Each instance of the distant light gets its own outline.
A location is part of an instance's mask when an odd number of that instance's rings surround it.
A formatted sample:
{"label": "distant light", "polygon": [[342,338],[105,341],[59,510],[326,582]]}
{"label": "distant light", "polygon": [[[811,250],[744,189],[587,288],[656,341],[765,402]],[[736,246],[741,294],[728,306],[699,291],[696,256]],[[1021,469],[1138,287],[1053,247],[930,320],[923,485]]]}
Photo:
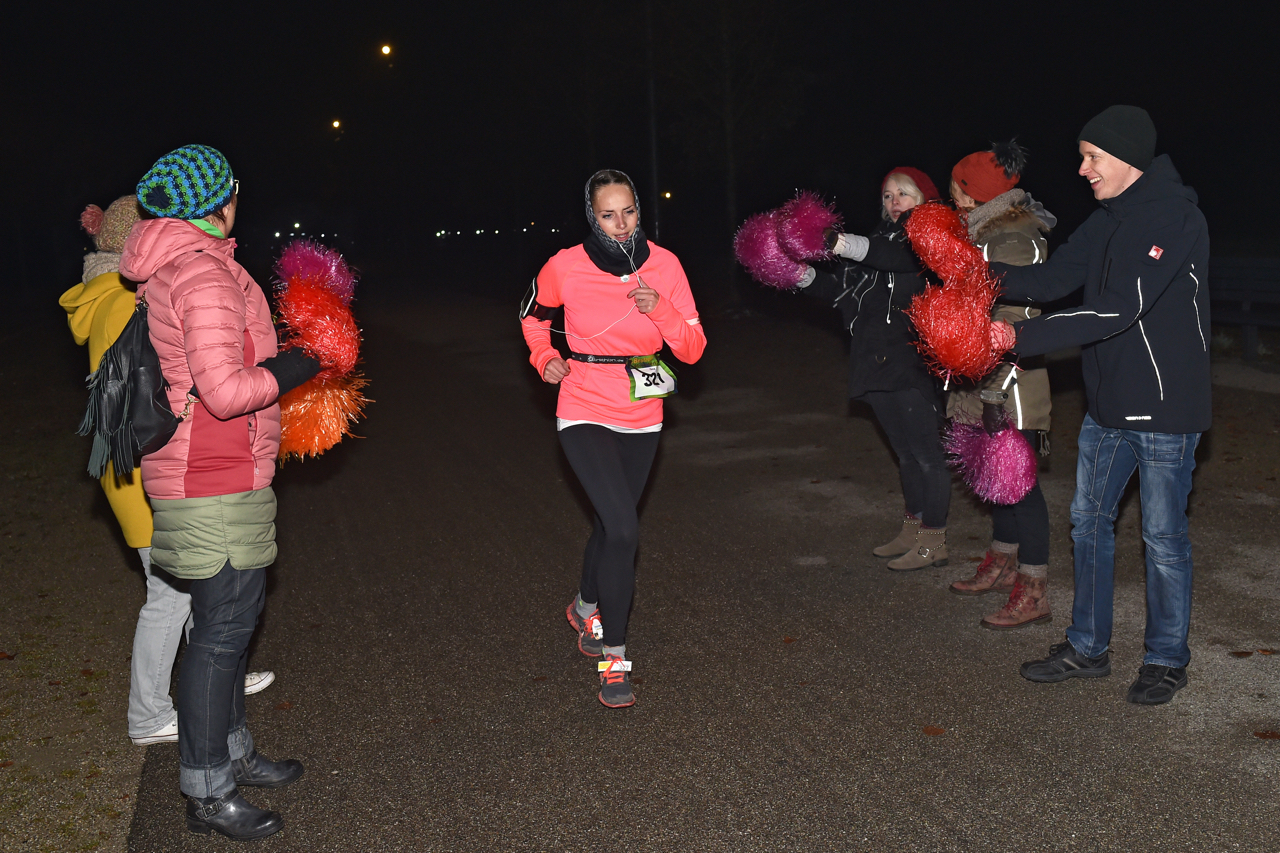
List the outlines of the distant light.
{"label": "distant light", "polygon": [[[523,231],[527,231],[530,229],[526,228],[522,228],[519,230]],[[275,236],[279,237],[280,235],[278,234]]]}
{"label": "distant light", "polygon": [[495,228],[494,233],[495,235],[499,233],[500,232],[496,229]]}
{"label": "distant light", "polygon": [[325,234],[323,232],[320,236],[323,238],[324,236],[325,238]]}
{"label": "distant light", "polygon": [[530,225],[532,226],[536,224],[537,223],[531,222]]}
{"label": "distant light", "polygon": [[300,223],[295,223],[294,227],[296,228],[294,229],[300,228]]}
{"label": "distant light", "polygon": [[274,236],[278,239],[281,235],[281,233],[279,232],[275,232]]}
{"label": "distant light", "polygon": [[478,235],[482,233],[482,231],[481,230],[477,230],[475,233]]}
{"label": "distant light", "polygon": [[383,45],[381,48],[381,53],[384,55],[389,55],[391,52],[391,47],[388,45]]}
{"label": "distant light", "polygon": [[334,120],[331,125],[335,128],[339,128],[340,126],[340,121],[338,120]]}
{"label": "distant light", "polygon": [[671,198],[671,194],[670,192],[666,192],[662,194],[664,198],[669,199]]}

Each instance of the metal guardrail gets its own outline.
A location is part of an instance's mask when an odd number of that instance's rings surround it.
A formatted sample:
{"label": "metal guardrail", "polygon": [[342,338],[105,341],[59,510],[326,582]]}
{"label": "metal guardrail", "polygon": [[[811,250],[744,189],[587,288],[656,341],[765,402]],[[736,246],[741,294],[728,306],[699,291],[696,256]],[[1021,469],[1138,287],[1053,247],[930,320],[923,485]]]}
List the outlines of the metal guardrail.
{"label": "metal guardrail", "polygon": [[1241,327],[1243,356],[1246,361],[1257,361],[1259,344],[1258,327],[1280,327],[1280,258],[1210,258],[1209,286],[1211,303],[1211,322],[1215,324],[1237,325]]}

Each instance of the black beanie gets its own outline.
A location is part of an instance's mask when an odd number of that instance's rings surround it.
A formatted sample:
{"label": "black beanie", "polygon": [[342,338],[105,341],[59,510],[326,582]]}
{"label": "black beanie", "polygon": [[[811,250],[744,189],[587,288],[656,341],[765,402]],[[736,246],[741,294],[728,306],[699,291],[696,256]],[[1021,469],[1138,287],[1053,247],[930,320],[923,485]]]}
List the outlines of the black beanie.
{"label": "black beanie", "polygon": [[1081,131],[1077,141],[1086,141],[1141,171],[1145,171],[1150,165],[1155,153],[1156,129],[1148,113],[1142,108],[1125,105],[1113,105],[1090,120]]}

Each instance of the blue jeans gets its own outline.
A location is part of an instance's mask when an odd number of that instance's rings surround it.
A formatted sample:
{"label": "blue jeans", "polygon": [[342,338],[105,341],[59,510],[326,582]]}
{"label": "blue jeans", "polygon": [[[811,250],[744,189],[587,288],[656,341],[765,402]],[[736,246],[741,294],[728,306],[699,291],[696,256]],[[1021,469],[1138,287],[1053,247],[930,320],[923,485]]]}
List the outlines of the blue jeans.
{"label": "blue jeans", "polygon": [[231,761],[251,755],[255,748],[247,727],[244,697],[244,681],[248,646],[265,601],[265,569],[235,570],[228,561],[216,576],[190,581],[189,589],[194,623],[181,666],[177,694],[181,792],[191,797],[219,797],[236,788]]}
{"label": "blue jeans", "polygon": [[1135,469],[1139,473],[1143,538],[1146,546],[1146,581],[1147,613],[1144,664],[1185,667],[1191,658],[1187,641],[1192,600],[1192,555],[1186,510],[1200,434],[1153,433],[1102,427],[1086,414],[1080,433],[1076,491],[1071,510],[1075,556],[1075,594],[1071,624],[1065,635],[1079,654],[1094,658],[1109,649],[1113,623],[1115,534],[1114,524],[1120,499]]}

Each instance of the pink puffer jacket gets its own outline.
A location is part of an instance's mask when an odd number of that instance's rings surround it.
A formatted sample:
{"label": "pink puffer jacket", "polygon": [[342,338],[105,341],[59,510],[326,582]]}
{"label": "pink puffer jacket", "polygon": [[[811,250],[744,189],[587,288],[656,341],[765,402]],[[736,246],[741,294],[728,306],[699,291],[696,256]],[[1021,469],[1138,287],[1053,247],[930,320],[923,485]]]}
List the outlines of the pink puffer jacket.
{"label": "pink puffer jacket", "polygon": [[196,386],[199,398],[166,447],[141,459],[144,488],[152,499],[176,499],[224,495],[261,489],[271,485],[280,439],[280,418],[277,381],[268,370],[254,366],[277,353],[277,338],[263,290],[233,258],[235,240],[214,238],[186,220],[155,219],[138,222],[129,235],[119,267],[124,276],[143,283],[137,291],[148,301],[150,338],[157,351],[164,376],[170,384],[169,401],[176,415],[184,411],[188,389]]}

